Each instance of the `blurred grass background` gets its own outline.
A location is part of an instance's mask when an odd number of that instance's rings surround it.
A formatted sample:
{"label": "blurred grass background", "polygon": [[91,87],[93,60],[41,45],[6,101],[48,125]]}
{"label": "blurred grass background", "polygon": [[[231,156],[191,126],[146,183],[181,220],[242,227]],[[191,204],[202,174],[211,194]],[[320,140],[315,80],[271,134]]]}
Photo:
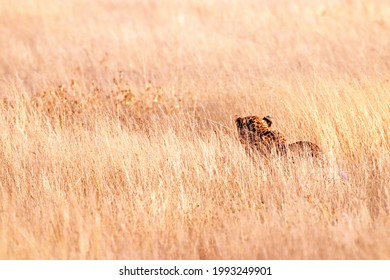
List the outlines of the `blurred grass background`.
{"label": "blurred grass background", "polygon": [[[46,0],[13,0],[0,2],[0,146],[0,258],[5,259],[390,259],[389,184],[390,173],[389,138],[390,101],[390,4],[386,1],[297,0],[202,1]],[[248,157],[237,138],[234,120],[236,115],[273,115],[276,129],[284,133],[290,141],[310,140],[320,145],[330,159],[327,167],[313,166],[309,160],[294,164],[276,159],[268,163]],[[339,177],[340,169],[347,173],[347,178]]]}

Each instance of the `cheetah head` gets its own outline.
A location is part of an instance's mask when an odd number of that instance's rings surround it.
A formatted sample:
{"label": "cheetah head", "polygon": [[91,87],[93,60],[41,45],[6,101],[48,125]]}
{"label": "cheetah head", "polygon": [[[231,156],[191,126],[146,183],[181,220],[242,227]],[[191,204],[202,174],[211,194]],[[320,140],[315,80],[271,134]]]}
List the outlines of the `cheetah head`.
{"label": "cheetah head", "polygon": [[240,117],[236,118],[236,125],[239,132],[245,131],[249,131],[255,133],[263,133],[268,130],[268,128],[272,125],[272,121],[270,116],[267,116],[262,119],[261,117],[255,116],[248,116],[244,117]]}

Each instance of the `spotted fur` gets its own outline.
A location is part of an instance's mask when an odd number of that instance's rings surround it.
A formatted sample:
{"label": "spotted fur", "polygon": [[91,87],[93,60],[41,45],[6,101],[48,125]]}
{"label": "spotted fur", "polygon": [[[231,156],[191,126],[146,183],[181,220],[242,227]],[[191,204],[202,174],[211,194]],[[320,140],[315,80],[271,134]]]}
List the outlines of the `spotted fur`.
{"label": "spotted fur", "polygon": [[271,153],[274,148],[277,151],[284,151],[287,143],[285,136],[281,132],[269,130],[272,123],[271,116],[267,116],[263,118],[256,116],[248,116],[243,118],[239,117],[236,120],[236,124],[239,136],[240,142],[245,145],[246,149],[253,149],[258,151],[264,155],[267,155]]}
{"label": "spotted fur", "polygon": [[247,141],[258,141],[259,139],[262,141],[271,143],[272,142],[278,144],[286,144],[286,139],[284,135],[277,131],[273,131],[269,129],[272,124],[271,118],[269,116],[262,118],[255,116],[249,116],[242,118],[240,117],[236,119],[236,124],[240,138],[240,140]]}
{"label": "spotted fur", "polygon": [[249,116],[245,117],[238,117],[236,120],[236,124],[239,136],[240,142],[245,145],[246,150],[255,150],[268,157],[273,151],[280,155],[290,155],[293,157],[299,156],[300,157],[306,157],[321,158],[323,154],[321,150],[317,144],[307,141],[299,141],[288,144],[285,136],[278,131],[269,129],[272,125],[272,118],[268,116],[262,118],[257,116]]}

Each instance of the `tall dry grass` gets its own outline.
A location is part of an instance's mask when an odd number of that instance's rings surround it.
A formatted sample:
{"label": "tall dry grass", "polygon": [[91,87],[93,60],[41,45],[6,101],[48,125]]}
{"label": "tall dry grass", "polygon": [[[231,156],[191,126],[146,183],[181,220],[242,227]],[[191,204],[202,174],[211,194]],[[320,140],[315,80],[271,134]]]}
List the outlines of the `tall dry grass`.
{"label": "tall dry grass", "polygon": [[[195,1],[16,0],[2,2],[0,6],[0,131],[0,259],[390,259],[390,174],[389,135],[390,103],[390,4],[386,1],[304,1]],[[329,157],[327,166],[318,166],[307,160],[294,164],[275,158],[269,162],[247,156],[237,137],[234,125],[235,115],[269,115],[275,118],[275,128],[283,132],[291,141],[308,140],[318,143]]]}

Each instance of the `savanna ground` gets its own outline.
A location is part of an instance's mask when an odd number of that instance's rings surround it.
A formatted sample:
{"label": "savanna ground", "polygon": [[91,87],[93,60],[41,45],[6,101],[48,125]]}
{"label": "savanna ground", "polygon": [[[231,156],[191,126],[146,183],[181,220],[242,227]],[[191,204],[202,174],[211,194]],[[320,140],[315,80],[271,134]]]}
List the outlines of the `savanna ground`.
{"label": "savanna ground", "polygon": [[[0,259],[390,259],[390,158],[389,154],[390,86],[390,1],[297,0],[197,1],[163,0],[159,1],[91,0],[0,0]],[[291,141],[310,140],[320,145],[328,157],[328,165],[321,167],[306,159],[293,164],[277,157],[266,163],[261,157],[250,158],[238,140],[234,123],[235,115],[273,115],[275,128],[284,133]]]}

